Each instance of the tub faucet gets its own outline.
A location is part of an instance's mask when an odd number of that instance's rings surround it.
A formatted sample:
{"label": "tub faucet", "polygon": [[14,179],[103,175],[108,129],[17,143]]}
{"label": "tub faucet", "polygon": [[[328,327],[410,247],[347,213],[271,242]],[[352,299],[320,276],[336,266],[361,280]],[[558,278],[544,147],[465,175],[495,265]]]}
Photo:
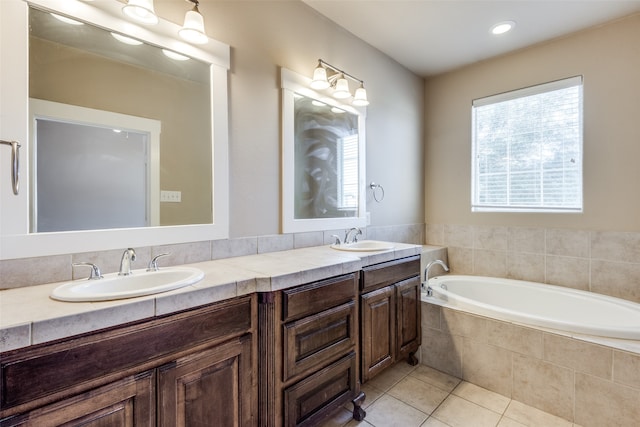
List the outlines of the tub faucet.
{"label": "tub faucet", "polygon": [[129,248],[124,251],[121,260],[120,267],[118,275],[121,276],[127,276],[132,274],[131,269],[131,262],[136,260],[136,254],[134,248]]}
{"label": "tub faucet", "polygon": [[439,260],[435,260],[428,263],[425,269],[424,275],[424,279],[428,284],[429,276],[429,272],[431,268],[435,265],[439,265],[443,267],[446,272],[449,272],[449,269],[447,265],[444,261],[437,259]]}
{"label": "tub faucet", "polygon": [[[358,241],[358,235],[362,235],[362,231],[357,227],[355,227],[350,229],[345,233],[344,244],[354,243]],[[352,233],[353,233],[353,237],[351,238]]]}

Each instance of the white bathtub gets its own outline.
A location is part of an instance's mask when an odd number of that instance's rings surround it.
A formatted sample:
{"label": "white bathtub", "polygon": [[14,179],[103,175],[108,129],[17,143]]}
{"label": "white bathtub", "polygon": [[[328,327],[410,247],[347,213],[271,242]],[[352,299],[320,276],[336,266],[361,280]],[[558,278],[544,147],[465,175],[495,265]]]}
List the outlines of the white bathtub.
{"label": "white bathtub", "polygon": [[456,275],[447,275],[429,279],[428,285],[432,290],[432,297],[423,292],[423,301],[439,303],[481,315],[507,321],[571,332],[606,337],[640,340],[640,304],[599,294],[538,283],[498,278]]}

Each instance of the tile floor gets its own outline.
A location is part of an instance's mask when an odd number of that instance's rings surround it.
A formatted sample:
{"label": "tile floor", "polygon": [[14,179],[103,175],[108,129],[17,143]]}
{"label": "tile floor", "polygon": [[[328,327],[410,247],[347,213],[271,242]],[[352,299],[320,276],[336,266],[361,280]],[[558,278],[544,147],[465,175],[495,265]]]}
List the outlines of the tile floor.
{"label": "tile floor", "polygon": [[322,427],[347,426],[374,427],[486,427],[579,427],[578,425],[503,396],[423,365],[412,367],[403,361],[386,370],[362,387],[367,397],[363,406],[367,413],[365,420],[359,423],[351,418],[351,403],[325,423]]}

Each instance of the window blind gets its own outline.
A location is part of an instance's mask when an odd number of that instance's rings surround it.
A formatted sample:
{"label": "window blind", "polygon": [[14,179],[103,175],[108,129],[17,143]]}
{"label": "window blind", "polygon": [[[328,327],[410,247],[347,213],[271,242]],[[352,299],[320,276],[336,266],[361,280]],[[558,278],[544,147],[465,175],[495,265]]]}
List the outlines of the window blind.
{"label": "window blind", "polygon": [[340,154],[338,157],[338,178],[339,182],[338,189],[338,193],[339,209],[355,209],[358,205],[358,133],[338,139],[338,147]]}
{"label": "window blind", "polygon": [[529,211],[582,212],[582,77],[579,76],[474,100],[472,106],[472,211]]}

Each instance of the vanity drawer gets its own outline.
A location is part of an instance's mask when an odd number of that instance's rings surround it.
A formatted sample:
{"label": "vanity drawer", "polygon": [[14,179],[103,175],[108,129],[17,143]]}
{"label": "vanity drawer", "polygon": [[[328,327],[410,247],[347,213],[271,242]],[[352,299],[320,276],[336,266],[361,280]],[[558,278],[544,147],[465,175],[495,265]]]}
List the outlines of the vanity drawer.
{"label": "vanity drawer", "polygon": [[326,410],[332,410],[355,397],[357,384],[356,379],[356,354],[352,352],[343,358],[288,388],[284,392],[284,426],[301,426],[316,425],[325,415]]}
{"label": "vanity drawer", "polygon": [[356,344],[357,329],[356,303],[352,300],[345,304],[322,312],[284,325],[283,342],[284,356],[283,381],[287,381],[309,369],[320,367],[324,364],[349,352]]}
{"label": "vanity drawer", "polygon": [[412,277],[420,275],[420,255],[382,263],[363,268],[360,287],[362,292],[368,292],[403,280]]}
{"label": "vanity drawer", "polygon": [[357,273],[350,274],[312,283],[283,291],[283,321],[288,321],[296,319],[331,308],[355,298],[357,290],[356,285]]}

